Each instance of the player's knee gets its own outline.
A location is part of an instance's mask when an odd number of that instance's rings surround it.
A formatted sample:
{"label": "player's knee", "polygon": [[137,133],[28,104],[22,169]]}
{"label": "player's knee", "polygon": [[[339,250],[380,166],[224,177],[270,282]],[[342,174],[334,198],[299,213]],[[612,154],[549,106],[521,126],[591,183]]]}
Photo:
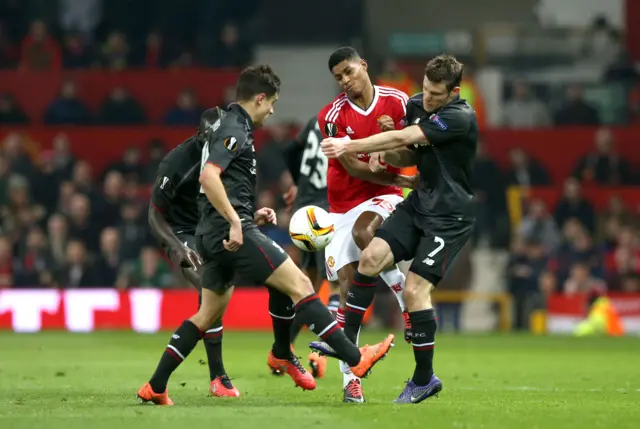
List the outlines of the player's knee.
{"label": "player's knee", "polygon": [[352,236],[354,241],[359,249],[363,250],[367,247],[374,237],[375,231],[370,225],[366,225],[368,226],[363,226],[359,227],[357,226],[353,228],[352,232]]}
{"label": "player's knee", "polygon": [[417,311],[432,308],[431,299],[431,293],[434,287],[429,281],[422,279],[416,282],[414,277],[410,275],[406,282],[404,291],[403,292],[403,297],[407,306],[410,311]]}
{"label": "player's knee", "polygon": [[290,289],[289,294],[290,298],[296,303],[302,299],[306,297],[315,293],[313,285],[310,279],[304,273],[300,272],[299,273],[294,280]]}

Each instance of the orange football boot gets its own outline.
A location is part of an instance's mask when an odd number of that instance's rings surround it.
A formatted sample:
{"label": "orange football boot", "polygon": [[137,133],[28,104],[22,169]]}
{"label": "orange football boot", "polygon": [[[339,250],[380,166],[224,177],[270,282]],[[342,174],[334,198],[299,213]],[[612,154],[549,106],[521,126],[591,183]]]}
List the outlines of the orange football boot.
{"label": "orange football boot", "polygon": [[268,357],[268,366],[273,370],[274,374],[278,373],[282,374],[287,373],[292,379],[296,385],[304,390],[314,390],[316,387],[316,383],[314,377],[302,366],[297,357],[292,354],[288,359],[278,359],[274,356],[272,350]]}
{"label": "orange football boot", "polygon": [[158,393],[154,392],[150,384],[151,383],[146,383],[137,391],[137,397],[140,399],[142,403],[151,402],[156,405],[170,406],[174,405],[174,402],[168,397],[168,388],[162,393]]}
{"label": "orange football boot", "polygon": [[395,337],[393,334],[389,334],[384,341],[381,342],[372,346],[366,345],[360,348],[361,356],[360,364],[351,368],[352,373],[357,377],[362,378],[368,375],[375,364],[384,358],[394,344],[393,342]]}
{"label": "orange football boot", "polygon": [[209,390],[213,397],[239,397],[240,393],[238,389],[231,383],[231,381],[227,375],[217,377],[211,382]]}
{"label": "orange football boot", "polygon": [[310,369],[311,367],[311,372],[314,378],[320,378],[324,377],[326,371],[327,365],[327,358],[324,356],[322,356],[316,352],[311,352],[308,356],[308,361]]}

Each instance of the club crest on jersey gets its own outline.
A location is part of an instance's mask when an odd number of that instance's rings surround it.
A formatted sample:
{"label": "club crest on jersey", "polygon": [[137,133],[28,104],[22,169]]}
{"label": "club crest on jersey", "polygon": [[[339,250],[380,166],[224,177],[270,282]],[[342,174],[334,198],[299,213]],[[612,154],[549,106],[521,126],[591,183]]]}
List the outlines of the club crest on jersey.
{"label": "club crest on jersey", "polygon": [[441,130],[445,131],[449,128],[448,127],[437,114],[432,114],[429,119],[438,126]]}
{"label": "club crest on jersey", "polygon": [[335,265],[335,259],[331,256],[330,256],[327,261],[328,266],[331,268],[333,268]]}
{"label": "club crest on jersey", "polygon": [[337,134],[337,126],[333,123],[329,122],[325,124],[324,131],[326,136],[329,137],[335,137]]}
{"label": "club crest on jersey", "polygon": [[224,145],[226,149],[232,152],[234,152],[237,148],[238,144],[237,143],[237,139],[234,137],[228,137],[228,138],[224,140]]}

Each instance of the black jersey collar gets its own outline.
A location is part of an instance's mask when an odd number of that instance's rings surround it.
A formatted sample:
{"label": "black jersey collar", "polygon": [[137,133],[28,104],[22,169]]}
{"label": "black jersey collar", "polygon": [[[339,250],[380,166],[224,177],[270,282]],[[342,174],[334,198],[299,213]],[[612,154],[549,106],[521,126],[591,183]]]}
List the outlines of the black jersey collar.
{"label": "black jersey collar", "polygon": [[252,120],[250,116],[246,110],[236,102],[229,104],[229,110],[235,112],[241,116],[245,119],[249,129],[250,132],[254,129],[254,125]]}

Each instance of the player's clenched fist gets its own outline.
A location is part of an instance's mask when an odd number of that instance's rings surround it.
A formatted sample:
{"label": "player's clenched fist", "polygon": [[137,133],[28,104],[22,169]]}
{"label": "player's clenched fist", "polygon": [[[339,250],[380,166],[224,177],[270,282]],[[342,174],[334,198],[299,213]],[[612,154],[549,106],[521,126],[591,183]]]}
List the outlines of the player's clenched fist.
{"label": "player's clenched fist", "polygon": [[243,243],[243,239],[242,226],[240,221],[231,224],[228,240],[223,240],[223,245],[226,250],[232,252],[236,252],[241,247]]}
{"label": "player's clenched fist", "polygon": [[341,140],[333,138],[328,138],[323,140],[321,144],[322,150],[325,156],[329,158],[337,158],[345,153],[345,142]]}
{"label": "player's clenched fist", "polygon": [[386,169],[386,165],[384,161],[384,153],[382,152],[378,152],[370,154],[369,165],[369,167],[372,172],[378,172],[383,171]]}
{"label": "player's clenched fist", "polygon": [[254,217],[254,221],[257,226],[262,226],[266,224],[270,224],[277,225],[276,213],[273,209],[266,207],[256,210]]}
{"label": "player's clenched fist", "polygon": [[386,115],[383,115],[378,118],[377,117],[377,122],[382,132],[387,131],[393,130],[395,129],[395,125],[393,120],[390,116]]}

